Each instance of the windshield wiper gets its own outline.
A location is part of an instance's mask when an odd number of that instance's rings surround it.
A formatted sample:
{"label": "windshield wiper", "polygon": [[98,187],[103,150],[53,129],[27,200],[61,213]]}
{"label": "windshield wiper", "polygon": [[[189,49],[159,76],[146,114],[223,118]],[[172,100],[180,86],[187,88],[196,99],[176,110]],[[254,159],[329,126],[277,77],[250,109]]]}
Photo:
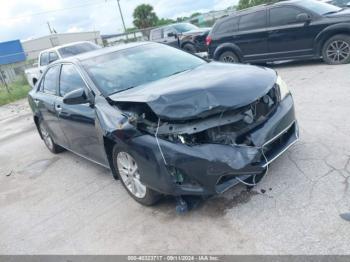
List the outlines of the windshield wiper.
{"label": "windshield wiper", "polygon": [[188,69],[180,71],[179,71],[169,75],[170,76],[176,75],[184,72],[192,70],[193,69]]}
{"label": "windshield wiper", "polygon": [[323,15],[327,15],[337,13],[345,9],[341,9],[337,11],[332,11],[324,13]]}
{"label": "windshield wiper", "polygon": [[114,94],[122,92],[127,90],[130,89],[134,88],[136,86],[132,86],[121,90],[119,90],[110,94],[109,96]]}

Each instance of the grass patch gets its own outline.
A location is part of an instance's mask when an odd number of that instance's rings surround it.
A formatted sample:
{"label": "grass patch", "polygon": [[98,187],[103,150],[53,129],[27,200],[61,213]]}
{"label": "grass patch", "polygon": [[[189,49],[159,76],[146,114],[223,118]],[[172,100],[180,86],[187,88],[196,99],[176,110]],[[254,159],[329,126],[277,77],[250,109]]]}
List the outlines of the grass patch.
{"label": "grass patch", "polygon": [[22,78],[8,85],[9,91],[11,92],[8,92],[5,86],[0,85],[0,106],[10,103],[23,98],[27,97],[28,93],[31,89],[31,88],[28,84],[24,78],[22,80]]}

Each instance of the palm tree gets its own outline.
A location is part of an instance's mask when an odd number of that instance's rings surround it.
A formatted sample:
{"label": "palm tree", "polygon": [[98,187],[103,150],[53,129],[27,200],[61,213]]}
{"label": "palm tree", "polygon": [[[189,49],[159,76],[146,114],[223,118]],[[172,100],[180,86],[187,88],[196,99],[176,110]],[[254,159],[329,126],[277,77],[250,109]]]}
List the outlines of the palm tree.
{"label": "palm tree", "polygon": [[153,7],[150,5],[146,4],[142,4],[138,6],[134,9],[133,16],[134,20],[133,23],[137,28],[141,29],[151,27],[156,25],[158,20],[158,18],[156,14],[153,10]]}

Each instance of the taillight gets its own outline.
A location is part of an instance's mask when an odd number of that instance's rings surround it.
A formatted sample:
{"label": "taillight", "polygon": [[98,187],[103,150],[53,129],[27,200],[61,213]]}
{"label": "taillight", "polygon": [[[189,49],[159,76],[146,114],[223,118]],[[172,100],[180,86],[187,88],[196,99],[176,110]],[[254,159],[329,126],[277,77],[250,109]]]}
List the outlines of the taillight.
{"label": "taillight", "polygon": [[209,46],[211,44],[212,40],[213,39],[209,36],[207,36],[206,39],[206,45]]}

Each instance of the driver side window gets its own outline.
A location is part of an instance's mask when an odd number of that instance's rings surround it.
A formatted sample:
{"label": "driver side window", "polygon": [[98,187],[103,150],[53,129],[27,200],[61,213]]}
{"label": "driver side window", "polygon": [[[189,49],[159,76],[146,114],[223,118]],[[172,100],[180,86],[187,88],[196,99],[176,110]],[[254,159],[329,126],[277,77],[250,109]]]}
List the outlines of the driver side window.
{"label": "driver side window", "polygon": [[292,7],[279,7],[275,8],[270,9],[270,26],[272,27],[277,26],[281,26],[298,23],[297,16],[300,14],[305,13],[305,12],[296,8]]}
{"label": "driver side window", "polygon": [[68,93],[78,89],[80,88],[84,88],[84,90],[86,86],[81,76],[77,70],[74,65],[68,64],[64,64],[62,67],[60,77],[59,92],[62,97]]}

